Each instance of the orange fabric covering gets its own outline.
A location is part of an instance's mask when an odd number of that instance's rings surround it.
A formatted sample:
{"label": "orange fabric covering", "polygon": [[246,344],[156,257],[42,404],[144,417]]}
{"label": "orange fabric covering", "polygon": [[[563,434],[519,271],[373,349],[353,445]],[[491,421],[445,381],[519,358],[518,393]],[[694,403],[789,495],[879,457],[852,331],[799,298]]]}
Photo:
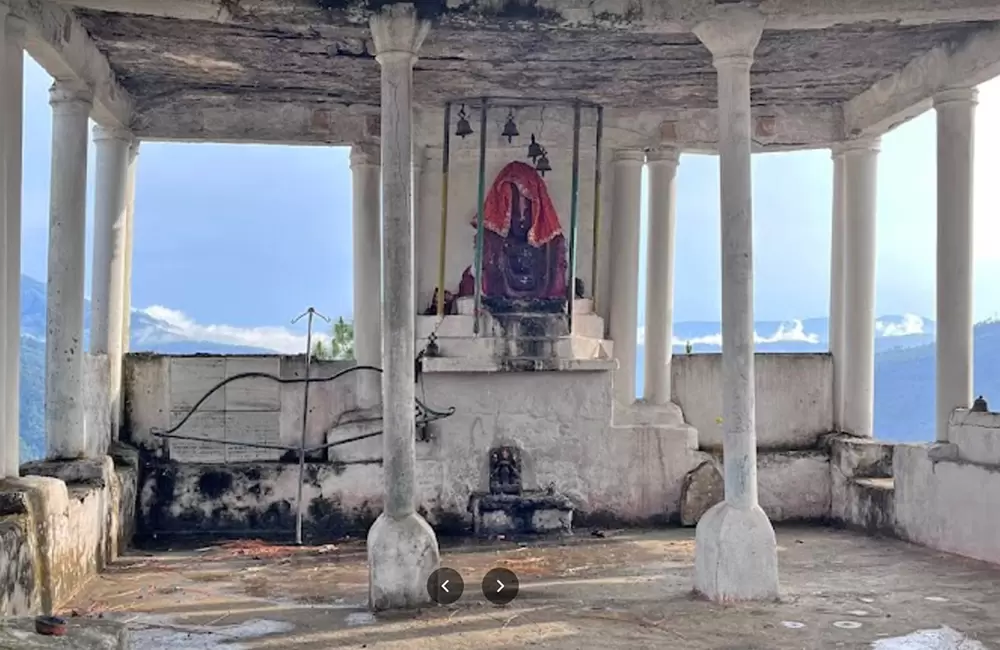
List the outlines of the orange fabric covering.
{"label": "orange fabric covering", "polygon": [[[522,197],[531,201],[533,222],[528,235],[528,241],[532,246],[539,247],[562,235],[561,225],[543,179],[533,167],[523,162],[515,161],[506,165],[496,177],[486,197],[484,204],[484,228],[505,238],[508,234],[511,223],[512,192],[509,185],[516,185]],[[477,224],[478,215],[473,221],[473,226]]]}

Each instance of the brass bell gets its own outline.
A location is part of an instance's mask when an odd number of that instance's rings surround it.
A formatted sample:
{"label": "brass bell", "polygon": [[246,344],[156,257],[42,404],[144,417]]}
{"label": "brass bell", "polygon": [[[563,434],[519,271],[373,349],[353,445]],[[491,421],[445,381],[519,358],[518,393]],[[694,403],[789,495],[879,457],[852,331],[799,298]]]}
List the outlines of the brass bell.
{"label": "brass bell", "polygon": [[546,151],[542,150],[542,151],[536,163],[536,171],[538,171],[541,176],[545,176],[545,172],[552,170]]}
{"label": "brass bell", "polygon": [[517,127],[515,123],[512,109],[510,108],[502,134],[502,136],[507,137],[509,145],[511,143],[513,138],[519,135]]}
{"label": "brass bell", "polygon": [[541,147],[537,142],[533,133],[531,136],[531,142],[528,148],[528,157],[534,162],[543,155],[543,151]]}
{"label": "brass bell", "polygon": [[473,133],[473,130],[467,118],[467,115],[465,109],[465,105],[463,104],[459,112],[456,130],[456,136],[463,138]]}

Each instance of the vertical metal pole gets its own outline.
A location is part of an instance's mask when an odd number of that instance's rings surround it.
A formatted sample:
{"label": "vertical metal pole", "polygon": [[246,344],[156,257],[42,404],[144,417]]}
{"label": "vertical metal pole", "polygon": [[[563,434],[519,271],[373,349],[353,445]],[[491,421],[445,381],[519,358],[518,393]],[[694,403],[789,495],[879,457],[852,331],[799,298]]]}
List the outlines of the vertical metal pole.
{"label": "vertical metal pole", "polygon": [[446,102],[444,110],[444,122],[442,160],[441,222],[440,227],[437,303],[437,317],[444,317],[446,257],[446,248],[448,217],[448,194],[450,143],[450,128],[451,102]]}
{"label": "vertical metal pole", "polygon": [[591,290],[595,314],[597,311],[598,282],[599,272],[599,249],[601,226],[601,201],[602,167],[603,114],[603,107],[598,106],[597,111],[597,117],[595,151],[594,192],[592,247]]}
{"label": "vertical metal pole", "polygon": [[331,321],[317,311],[311,306],[307,311],[292,321],[293,325],[303,317],[307,317],[307,336],[306,347],[304,392],[301,435],[299,449],[299,473],[296,506],[296,519],[295,542],[298,546],[303,543],[302,534],[303,508],[303,491],[305,468],[305,452],[307,441],[307,429],[312,349],[312,341],[311,343],[314,316],[318,316],[329,323]]}
{"label": "vertical metal pole", "polygon": [[570,231],[567,298],[568,324],[570,334],[572,334],[573,316],[575,296],[576,262],[576,250],[578,223],[579,182],[580,151],[581,105],[577,101],[574,105],[573,138],[571,192],[571,218]]}
{"label": "vertical metal pole", "polygon": [[485,184],[486,164],[486,137],[488,100],[484,96],[481,103],[480,128],[479,166],[478,179],[478,204],[477,227],[475,257],[476,277],[475,276],[474,335],[478,336],[480,331],[480,318],[482,295],[483,269],[484,221]]}

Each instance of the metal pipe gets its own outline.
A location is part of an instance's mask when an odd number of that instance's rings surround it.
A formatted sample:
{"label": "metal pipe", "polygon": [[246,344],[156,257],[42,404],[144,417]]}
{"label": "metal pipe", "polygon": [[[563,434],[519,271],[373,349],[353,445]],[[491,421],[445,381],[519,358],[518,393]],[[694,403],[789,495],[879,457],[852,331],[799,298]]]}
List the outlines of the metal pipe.
{"label": "metal pipe", "polygon": [[439,247],[439,259],[437,293],[437,314],[439,318],[444,317],[446,257],[446,248],[448,217],[448,190],[449,170],[451,102],[446,102],[444,112],[444,123],[442,155],[442,180],[441,203],[441,217]]}
{"label": "metal pipe", "polygon": [[[305,377],[303,405],[302,422],[299,450],[299,476],[296,505],[296,520],[295,543],[299,545],[303,544],[302,535],[303,503],[303,488],[305,472],[305,456],[306,450],[310,379],[312,352],[312,344],[311,344],[314,315],[318,315],[329,323],[328,318],[320,314],[310,306],[303,315],[307,317],[307,331],[305,365]],[[293,320],[293,324],[303,317],[299,317]]]}
{"label": "metal pipe", "polygon": [[575,103],[573,117],[573,137],[571,191],[571,214],[569,252],[569,274],[567,292],[568,326],[570,335],[572,333],[574,304],[575,298],[576,260],[576,251],[578,219],[579,183],[580,149],[581,109],[580,103]]}
{"label": "metal pipe", "polygon": [[593,219],[591,285],[592,300],[595,313],[597,312],[598,280],[599,274],[599,249],[601,225],[601,201],[602,167],[603,114],[603,107],[598,106],[597,111],[597,118],[595,144],[594,191]]}
{"label": "metal pipe", "polygon": [[484,221],[485,184],[486,164],[486,138],[488,99],[483,97],[480,112],[480,137],[478,183],[478,204],[475,258],[476,274],[475,278],[474,319],[474,335],[478,336],[480,332],[480,318],[482,295],[483,269]]}

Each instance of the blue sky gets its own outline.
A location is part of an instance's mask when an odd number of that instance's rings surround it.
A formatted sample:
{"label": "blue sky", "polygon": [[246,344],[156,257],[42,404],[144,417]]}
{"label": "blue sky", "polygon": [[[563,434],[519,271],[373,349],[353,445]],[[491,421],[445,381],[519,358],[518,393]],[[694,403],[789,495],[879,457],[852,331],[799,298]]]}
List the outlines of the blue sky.
{"label": "blue sky", "polygon": [[[329,316],[350,318],[352,306],[351,181],[347,148],[143,143],[139,161],[133,270],[133,308],[148,308],[197,334],[225,331],[228,342],[262,343],[276,336],[290,346],[296,341],[281,330],[310,304]],[[754,156],[755,308],[757,320],[782,320],[824,316],[828,313],[832,166],[828,150]],[[935,230],[935,131],[932,111],[885,136],[879,160],[877,313],[934,316]],[[717,160],[711,156],[684,155],[679,170],[675,302],[675,320],[718,320],[721,314]],[[977,119],[975,292],[977,321],[1000,313],[1000,219],[997,214],[1000,197],[1000,79],[982,86]],[[24,160],[23,273],[44,281],[46,268],[51,136],[50,77],[26,56]],[[93,199],[88,197],[88,268],[91,248]],[[644,302],[644,274],[640,272],[640,302]],[[93,179],[93,145],[88,183]],[[639,268],[645,268],[645,243]]]}

